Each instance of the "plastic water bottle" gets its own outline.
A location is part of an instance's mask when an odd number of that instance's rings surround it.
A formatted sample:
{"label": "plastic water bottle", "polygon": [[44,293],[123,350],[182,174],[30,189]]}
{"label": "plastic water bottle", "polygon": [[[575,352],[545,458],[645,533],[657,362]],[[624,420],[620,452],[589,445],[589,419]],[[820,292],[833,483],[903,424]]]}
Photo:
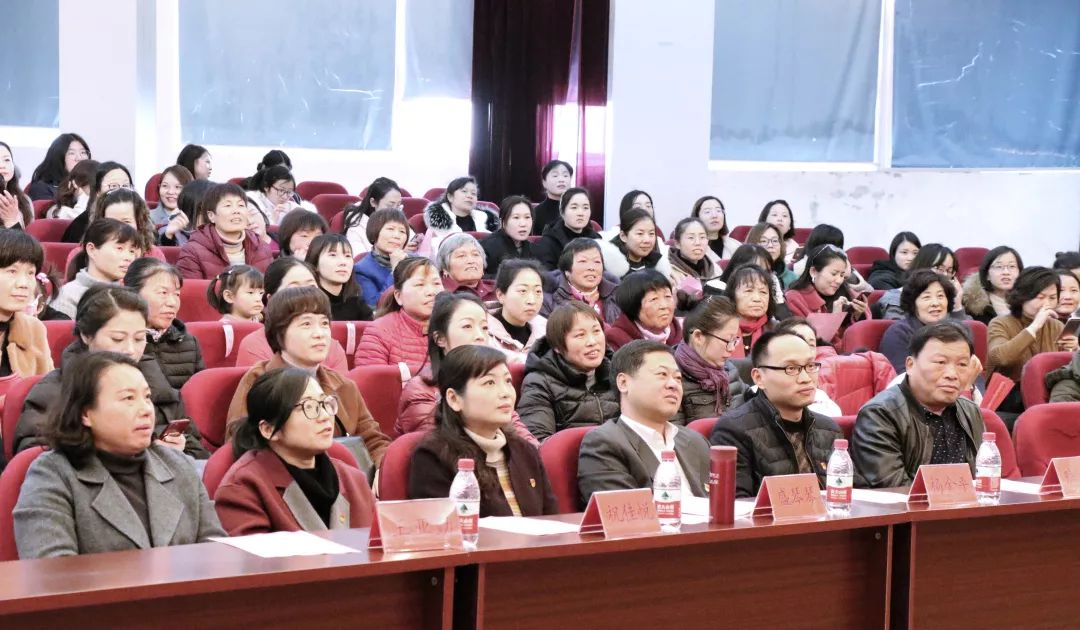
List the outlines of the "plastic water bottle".
{"label": "plastic water bottle", "polygon": [[653,495],[658,518],[663,532],[668,533],[678,533],[681,528],[681,498],[682,480],[676,461],[676,453],[672,450],[663,450],[661,454],[661,461],[654,476]]}
{"label": "plastic water bottle", "polygon": [[832,517],[845,517],[850,515],[852,496],[854,466],[848,451],[848,441],[844,439],[835,439],[833,451],[829,459],[827,470],[826,493],[826,503],[827,513]]}
{"label": "plastic water bottle", "polygon": [[479,536],[480,487],[474,473],[475,467],[474,459],[458,459],[458,471],[451,485],[449,497],[454,503],[461,530],[463,545],[466,550],[476,550]]}
{"label": "plastic water bottle", "polygon": [[1002,461],[999,450],[996,445],[996,434],[992,432],[983,432],[982,441],[976,457],[976,474],[975,485],[977,501],[982,505],[998,505],[1000,498],[1000,485]]}

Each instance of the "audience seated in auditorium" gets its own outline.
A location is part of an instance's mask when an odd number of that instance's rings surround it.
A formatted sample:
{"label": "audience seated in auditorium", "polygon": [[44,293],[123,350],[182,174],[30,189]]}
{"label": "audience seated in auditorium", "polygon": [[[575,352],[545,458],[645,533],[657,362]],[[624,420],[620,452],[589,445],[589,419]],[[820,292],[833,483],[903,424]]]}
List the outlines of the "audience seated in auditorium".
{"label": "audience seated in auditorium", "polygon": [[257,165],[255,173],[247,178],[240,184],[244,190],[251,191],[258,190],[258,186],[262,177],[262,172],[274,166],[283,165],[291,171],[293,165],[291,160],[287,153],[279,149],[273,149],[268,151]]}
{"label": "audience seated in auditorium", "polygon": [[728,236],[729,230],[726,220],[726,211],[720,199],[714,196],[708,195],[700,198],[693,205],[690,216],[700,220],[705,227],[708,238],[709,249],[707,253],[710,261],[717,265],[721,259],[730,259],[741,242]]}
{"label": "audience seated in auditorium", "polygon": [[48,209],[46,216],[50,218],[56,218],[72,220],[88,210],[88,205],[95,182],[96,175],[101,163],[89,158],[78,162],[60,182],[56,195],[54,204]]}
{"label": "audience seated in auditorium", "polygon": [[132,180],[130,173],[126,166],[113,161],[107,161],[100,164],[94,177],[94,181],[87,204],[87,211],[75,217],[65,230],[60,241],[72,243],[81,242],[89,223],[102,216],[96,212],[98,198],[118,189],[133,189]]}
{"label": "audience seated in auditorium", "polygon": [[727,297],[709,297],[696,306],[683,323],[683,341],[675,348],[674,357],[682,373],[683,393],[681,407],[672,422],[679,425],[684,425],[701,418],[720,416],[731,406],[733,399],[741,393],[742,385],[736,373],[727,362],[733,355],[733,350],[738,347],[740,321],[734,305]]}
{"label": "audience seated in auditorium", "polygon": [[296,182],[288,166],[280,164],[260,170],[255,176],[251,189],[247,192],[247,196],[268,219],[271,225],[281,224],[285,216],[294,210],[301,209],[309,212],[316,213],[316,208],[310,202],[301,200],[295,192]]}
{"label": "audience seated in auditorium", "polygon": [[135,291],[146,301],[148,309],[147,321],[146,352],[156,359],[171,386],[178,390],[196,373],[205,369],[199,341],[187,331],[185,324],[176,317],[180,308],[180,293],[183,282],[182,276],[174,266],[155,258],[144,257],[136,260],[130,265],[124,278],[124,285]]}
{"label": "audience seated in auditorium", "polygon": [[783,320],[791,315],[785,299],[783,283],[776,274],[772,264],[771,256],[767,250],[759,245],[746,243],[738,247],[720,276],[720,282],[725,288],[735,270],[746,264],[751,264],[756,266],[769,274],[774,310],[773,315],[774,319]]}
{"label": "audience seated in auditorium", "polygon": [[443,239],[435,257],[435,263],[442,277],[444,289],[451,292],[470,292],[485,301],[494,300],[495,286],[493,281],[484,279],[485,253],[479,243],[472,235],[464,233],[453,233]]}
{"label": "audience seated in auditorium", "polygon": [[11,148],[6,142],[0,142],[0,223],[5,228],[25,228],[34,220],[34,213],[31,200],[20,187],[19,178],[19,172],[16,166]]}
{"label": "audience seated in auditorium", "polygon": [[646,269],[654,269],[667,277],[671,275],[671,265],[668,259],[667,246],[658,239],[655,221],[649,211],[638,208],[633,208],[624,213],[621,218],[618,233],[609,238],[603,237],[598,239],[604,259],[605,270],[617,278],[624,278],[627,274]]}
{"label": "audience seated in auditorium", "polygon": [[1011,311],[1006,298],[1024,267],[1023,262],[1018,252],[1009,246],[999,246],[989,250],[984,257],[977,274],[971,274],[963,283],[963,304],[966,311],[971,318],[988,325],[993,318],[1003,315],[1008,315]]}
{"label": "audience seated in auditorium", "polygon": [[495,296],[500,305],[488,315],[488,329],[490,336],[490,345],[504,351],[510,364],[524,364],[529,353],[546,332],[546,318],[538,314],[544,299],[541,267],[534,261],[522,259],[508,259],[501,265],[495,279]]}
{"label": "audience seated in auditorium", "polygon": [[[838,354],[832,346],[818,338],[814,329],[805,318],[792,316],[775,325],[774,332],[779,333],[792,333],[803,339],[815,352],[815,360],[821,364],[817,378],[817,387],[813,402],[807,409],[817,414],[833,418],[843,415],[841,409],[823,388],[823,384],[829,380],[829,372],[833,370],[833,365]],[[752,385],[744,392],[742,400],[735,399],[732,406],[737,406],[757,394],[758,389],[756,385]]]}
{"label": "audience seated in auditorium", "polygon": [[23,377],[47,373],[54,368],[44,325],[35,316],[26,313],[26,309],[31,305],[37,279],[44,262],[44,255],[41,244],[21,230],[0,230],[0,378],[12,376]]}
{"label": "audience seated in auditorium", "polygon": [[953,321],[946,320],[921,327],[913,336],[905,366],[906,376],[900,383],[882,391],[860,409],[851,442],[851,454],[856,468],[871,488],[910,486],[919,467],[925,464],[967,463],[975,474],[975,457],[985,428],[981,412],[976,404],[959,395],[974,379],[977,369],[973,363],[974,347],[970,333],[966,327]]}
{"label": "audience seated in auditorium", "polygon": [[414,451],[409,468],[408,495],[410,499],[447,498],[461,459],[472,459],[480,488],[480,516],[538,516],[558,513],[557,504],[537,449],[508,429],[513,417],[515,391],[505,357],[501,352],[487,346],[470,344],[458,347],[445,354],[438,376],[440,402],[436,415],[436,427],[422,438]]}
{"label": "audience seated in auditorium", "polygon": [[829,341],[834,345],[839,345],[845,330],[854,322],[871,317],[869,306],[866,296],[856,296],[845,282],[848,264],[847,256],[835,246],[825,245],[809,254],[807,265],[802,274],[786,293],[787,304],[792,314],[804,317],[814,313],[847,313],[835,335]]}
{"label": "audience seated in auditorium", "polygon": [[[574,168],[567,162],[555,159],[548,162],[541,170],[541,183],[544,190],[544,199],[535,206],[531,228],[531,235],[540,236],[548,226],[553,224],[560,219],[560,201],[563,194],[573,183]],[[506,218],[502,217],[503,223],[506,224]]]}
{"label": "audience seated in auditorium", "polygon": [[244,191],[238,186],[226,183],[213,185],[204,195],[199,205],[195,229],[181,249],[177,264],[185,278],[210,279],[232,264],[246,264],[265,272],[273,257],[270,246],[261,240],[257,233],[248,229],[248,209]]}
{"label": "audience seated in auditorium", "polygon": [[184,167],[195,179],[204,180],[209,180],[213,172],[212,157],[210,153],[205,147],[194,144],[187,144],[182,148],[177,157],[176,161],[176,165]]}
{"label": "audience seated in auditorium", "polygon": [[621,313],[614,296],[618,284],[604,277],[604,267],[602,254],[598,242],[590,238],[575,238],[566,245],[558,257],[557,269],[546,276],[554,284],[554,288],[545,292],[544,301],[540,314],[546,317],[556,308],[562,304],[579,300],[594,309],[606,324],[614,323]]}
{"label": "audience seated in auditorium", "polygon": [[[963,308],[963,287],[956,276],[957,266],[955,253],[946,246],[936,243],[930,243],[921,247],[902,277],[905,284],[916,271],[923,270],[930,270],[942,276],[953,286],[953,296],[948,307],[950,317],[959,320],[969,319]],[[896,320],[906,318],[908,314],[901,305],[901,293],[904,286],[886,290],[872,307],[874,318]]]}
{"label": "audience seated in auditorium", "polygon": [[[430,321],[428,333],[428,362],[419,373],[407,382],[402,390],[395,430],[400,434],[418,431],[426,431],[435,427],[435,417],[439,399],[438,380],[440,367],[447,352],[462,345],[488,345],[489,340],[487,324],[488,316],[482,303],[473,295],[466,293],[455,294],[444,292],[437,296]],[[513,415],[514,428],[522,438],[535,444],[535,440],[521,422],[516,410]]]}
{"label": "audience seated in auditorium", "polygon": [[188,241],[195,228],[201,225],[198,221],[205,219],[199,218],[198,207],[206,193],[217,184],[206,180],[195,180],[184,185],[177,199],[177,210],[187,218],[187,227],[176,233],[173,239],[169,239],[163,233],[160,237],[161,244],[171,246],[184,246]]}
{"label": "audience seated in auditorium", "polygon": [[499,215],[501,227],[482,240],[481,245],[486,255],[485,277],[494,277],[502,261],[513,259],[533,259],[532,245],[529,239],[533,226],[533,209],[528,199],[523,196],[509,196],[501,202]]}
{"label": "audience seated in auditorium", "polygon": [[900,232],[893,238],[888,251],[889,259],[875,261],[868,276],[868,280],[875,290],[883,290],[899,288],[903,285],[904,277],[922,245],[918,237],[910,232]]}
{"label": "audience seated in auditorium", "polygon": [[325,219],[316,212],[300,209],[295,209],[285,214],[281,219],[277,236],[280,247],[280,256],[291,256],[301,260],[305,260],[310,244],[313,239],[330,231],[329,226]]}
{"label": "audience seated in auditorium", "polygon": [[60,278],[53,272],[48,273],[40,272],[34,278],[33,290],[30,296],[27,313],[33,313],[40,321],[61,320],[72,320],[69,316],[54,309],[51,305],[62,288]]}
{"label": "audience seated in auditorium", "polygon": [[[784,265],[790,265],[799,246],[795,238],[795,226],[793,212],[788,202],[782,199],[766,202],[758,218],[758,224],[766,223],[776,227],[781,235]],[[748,238],[747,242],[754,243],[755,241]]]}
{"label": "audience seated in auditorium", "polygon": [[353,272],[354,264],[352,251],[347,238],[340,234],[331,233],[317,236],[313,239],[308,247],[305,262],[316,271],[317,283],[330,302],[333,321],[369,321],[373,319],[373,311],[364,299]]}
{"label": "audience seated in auditorium", "polygon": [[79,251],[68,265],[66,280],[52,304],[52,308],[74,319],[77,306],[82,296],[90,287],[102,284],[113,284],[121,281],[131,263],[141,255],[138,244],[138,235],[134,228],[113,219],[100,219],[93,222],[87,229],[84,241]]}
{"label": "audience seated in auditorium", "polygon": [[756,495],[765,476],[812,473],[817,475],[820,487],[825,488],[826,467],[835,439],[844,437],[840,427],[830,418],[816,413],[808,409],[815,399],[819,364],[816,360],[815,351],[799,336],[788,331],[764,334],[753,347],[751,378],[760,391],[751,400],[721,416],[715,424],[710,440],[713,445],[734,446],[737,450],[736,497],[751,497]]}
{"label": "audience seated in auditorium", "polygon": [[578,469],[578,484],[583,508],[594,492],[650,487],[663,450],[674,450],[680,470],[684,496],[705,497],[708,480],[709,460],[709,444],[696,431],[669,422],[679,411],[682,395],[682,376],[670,347],[658,342],[647,340],[635,340],[618,350],[613,357],[611,371],[620,395],[621,415],[586,433],[580,447]]}
{"label": "audience seated in auditorium", "polygon": [[671,236],[673,244],[668,251],[668,258],[670,265],[669,275],[677,292],[677,310],[681,313],[690,311],[704,296],[707,288],[711,293],[718,293],[723,290],[723,284],[720,280],[721,269],[714,264],[709,256],[708,238],[704,225],[700,219],[686,218],[678,222],[672,232]]}
{"label": "audience seated in auditorium", "polygon": [[418,373],[427,359],[427,342],[426,331],[436,295],[444,289],[436,267],[425,257],[408,257],[395,267],[393,291],[385,296],[379,307],[376,320],[366,328],[355,353],[355,365],[403,365],[402,376],[403,381]]}
{"label": "audience seated in auditorium", "polygon": [[221,322],[242,321],[261,321],[264,308],[264,275],[259,270],[247,265],[233,265],[221,272],[207,287],[207,299],[209,304],[222,315]]}
{"label": "audience seated in auditorium", "polygon": [[44,431],[50,450],[40,454],[30,466],[13,512],[15,542],[21,559],[66,556],[207,542],[210,537],[224,535],[213,507],[194,467],[181,451],[182,442],[154,440],[154,408],[151,389],[132,357],[112,352],[92,352],[73,361],[58,387],[56,412],[49,418]]}
{"label": "audience seated in auditorium", "polygon": [[562,254],[570,242],[578,238],[599,239],[601,235],[590,227],[591,215],[591,202],[589,192],[583,188],[570,188],[564,192],[560,200],[560,212],[559,219],[544,229],[541,239],[533,245],[532,250],[536,258],[547,269],[555,269],[560,261]]}
{"label": "audience seated in auditorium", "polygon": [[1061,321],[1066,321],[1071,317],[1077,316],[1080,311],[1080,277],[1075,272],[1065,269],[1054,269],[1055,273],[1059,276],[1060,288],[1058,303],[1056,310],[1057,316]]}
{"label": "audience seated in auditorium", "polygon": [[[1059,298],[1059,315],[1065,315],[1067,306],[1074,306],[1071,316],[1080,316],[1080,286],[1075,287],[1075,291],[1066,287],[1073,287],[1072,283],[1067,284],[1063,279],[1062,284],[1062,292]],[[1053,270],[1069,270],[1080,282],[1080,252],[1072,251],[1070,252],[1057,252],[1052,266]]]}
{"label": "audience seated in auditorium", "polygon": [[[14,450],[19,451],[44,443],[43,429],[47,426],[48,419],[62,400],[61,385],[64,374],[77,368],[77,359],[81,356],[101,351],[116,352],[130,357],[136,364],[150,388],[150,394],[155,413],[154,429],[164,428],[171,421],[185,417],[183,405],[179,392],[171,386],[154,356],[145,352],[148,323],[146,302],[133,290],[117,286],[99,285],[89,289],[80,301],[75,321],[77,337],[63,352],[60,366],[47,374],[28,392],[14,434]],[[163,441],[198,459],[204,459],[210,455],[203,445],[196,423],[190,423],[182,436],[166,437]]]}
{"label": "audience seated in auditorium", "polygon": [[[792,268],[797,277],[805,268],[807,253],[814,251],[820,246],[829,244],[843,250],[845,246],[845,240],[843,232],[837,227],[827,224],[820,224],[813,227],[807,238],[805,245],[799,247],[796,251]],[[851,264],[849,260],[846,282],[856,294],[869,292],[874,289]]]}
{"label": "audience seated in auditorium", "polygon": [[342,373],[324,366],[331,343],[329,302],[321,291],[313,287],[300,287],[280,290],[268,302],[264,326],[267,340],[274,354],[270,359],[255,364],[241,377],[227,414],[230,424],[230,434],[248,413],[248,393],[257,378],[266,372],[285,367],[297,367],[313,373],[323,391],[337,398],[338,408],[334,421],[334,436],[360,436],[374,463],[378,466],[390,441],[373,418],[364,401],[356,384]]}
{"label": "audience seated in auditorium", "polygon": [[619,216],[620,222],[629,211],[637,209],[643,210],[651,217],[655,215],[655,210],[653,200],[650,194],[643,190],[631,190],[623,195],[620,201],[619,210]]}
{"label": "audience seated in auditorium", "polygon": [[1080,402],[1080,351],[1076,351],[1070,362],[1063,366],[1048,373],[1045,378],[1045,384],[1049,392],[1049,402]]}
{"label": "audience seated in auditorium", "polygon": [[440,250],[442,240],[452,233],[465,232],[495,232],[501,225],[497,214],[477,205],[478,191],[476,179],[470,176],[457,177],[449,183],[443,196],[426,207],[423,215],[427,230],[419,251],[422,255],[433,256]]}
{"label": "audience seated in auditorium", "polygon": [[150,211],[149,218],[157,231],[159,242],[163,245],[182,245],[187,239],[186,234],[191,222],[189,217],[179,208],[179,199],[184,187],[193,181],[192,175],[184,166],[174,165],[165,169],[161,174],[161,178],[158,188],[159,201],[157,206]]}
{"label": "audience seated in auditorium", "polygon": [[364,217],[367,231],[368,254],[354,265],[354,274],[361,289],[362,297],[370,307],[375,308],[384,292],[393,286],[393,270],[399,262],[407,257],[410,249],[415,250],[415,241],[410,240],[411,231],[404,213],[396,208],[382,208],[374,211],[369,217]]}
{"label": "audience seated in auditorium", "polygon": [[748,233],[746,243],[762,247],[768,254],[770,263],[768,268],[776,275],[782,287],[789,288],[794,283],[798,276],[788,268],[786,261],[788,243],[781,237],[782,233],[779,227],[766,223],[758,223],[752,227]]}
{"label": "audience seated in auditorium", "polygon": [[945,276],[928,268],[920,268],[908,274],[899,299],[899,306],[905,317],[890,326],[883,335],[879,349],[888,359],[898,373],[903,372],[911,338],[918,329],[924,326],[938,322],[950,317],[950,308],[957,302],[954,284]]}
{"label": "audience seated in auditorium", "polygon": [[[373,213],[379,210],[400,210],[402,206],[402,195],[399,186],[395,181],[385,177],[378,177],[369,184],[365,194],[359,202],[343,207],[343,232],[349,240],[355,255],[369,252],[375,242],[369,234],[368,223]],[[373,231],[377,238],[379,230]]]}
{"label": "audience seated in auditorium", "polygon": [[728,277],[724,291],[726,297],[734,307],[737,317],[736,337],[738,342],[733,349],[732,355],[736,358],[745,358],[750,356],[752,346],[761,335],[771,329],[775,322],[774,313],[776,309],[774,303],[771,282],[772,275],[758,266],[747,264],[739,267]]}
{"label": "audience seated in auditorium", "polygon": [[214,506],[224,529],[231,536],[287,531],[320,531],[371,526],[375,501],[365,474],[353,466],[328,454],[334,439],[334,424],[340,401],[331,393],[327,393],[309,371],[295,367],[285,367],[268,371],[256,379],[247,394],[248,414],[236,427],[231,446],[237,459],[222,479],[214,498]]}
{"label": "audience seated in auditorium", "polygon": [[88,143],[79,135],[74,133],[62,133],[49,146],[42,161],[33,172],[27,191],[28,196],[34,201],[56,199],[60,183],[72,170],[77,163],[92,158]]}
{"label": "audience seated in auditorium", "polygon": [[674,347],[682,340],[682,324],[675,316],[675,302],[670,280],[657,270],[647,269],[626,275],[615,292],[615,299],[621,313],[614,323],[604,328],[609,346],[615,351],[633,339],[649,339]]}
{"label": "audience seated in auditorium", "polygon": [[524,424],[536,439],[543,440],[566,428],[599,425],[619,414],[619,395],[613,384],[602,321],[596,312],[581,302],[571,301],[556,308],[547,320],[545,337],[539,340],[528,360],[517,410]]}

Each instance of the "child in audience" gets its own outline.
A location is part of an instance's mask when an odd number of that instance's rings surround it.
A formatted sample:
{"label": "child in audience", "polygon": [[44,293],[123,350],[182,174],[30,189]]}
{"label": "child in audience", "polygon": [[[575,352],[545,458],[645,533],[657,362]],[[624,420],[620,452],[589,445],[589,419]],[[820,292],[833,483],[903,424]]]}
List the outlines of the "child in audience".
{"label": "child in audience", "polygon": [[26,313],[43,321],[60,320],[71,320],[68,316],[51,307],[51,303],[58,295],[62,287],[60,279],[53,273],[38,272],[35,277],[34,287],[35,291],[27,308]]}
{"label": "child in audience", "polygon": [[262,321],[264,286],[264,276],[259,270],[247,265],[235,265],[227,268],[212,280],[207,288],[207,302],[223,315],[221,322],[242,321]]}
{"label": "child in audience", "polygon": [[53,308],[70,318],[74,318],[77,306],[83,294],[92,286],[103,283],[119,283],[132,261],[141,256],[138,233],[130,226],[114,219],[103,218],[95,221],[88,227],[82,247],[68,265],[66,281],[52,304]]}
{"label": "child in audience", "polygon": [[316,277],[318,285],[330,301],[332,317],[333,321],[370,321],[373,317],[372,309],[365,301],[353,273],[353,253],[348,240],[344,235],[334,233],[319,235],[312,240],[308,249],[305,262],[316,270]]}

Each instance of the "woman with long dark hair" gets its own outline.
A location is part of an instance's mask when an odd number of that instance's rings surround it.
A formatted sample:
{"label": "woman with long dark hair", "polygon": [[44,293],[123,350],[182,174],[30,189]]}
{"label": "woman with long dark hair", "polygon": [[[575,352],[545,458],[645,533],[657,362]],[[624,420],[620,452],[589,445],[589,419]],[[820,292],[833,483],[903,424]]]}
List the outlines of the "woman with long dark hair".
{"label": "woman with long dark hair", "polygon": [[62,133],[50,145],[43,160],[34,171],[31,178],[28,194],[31,200],[47,200],[55,198],[60,182],[78,162],[92,158],[88,143],[77,133]]}

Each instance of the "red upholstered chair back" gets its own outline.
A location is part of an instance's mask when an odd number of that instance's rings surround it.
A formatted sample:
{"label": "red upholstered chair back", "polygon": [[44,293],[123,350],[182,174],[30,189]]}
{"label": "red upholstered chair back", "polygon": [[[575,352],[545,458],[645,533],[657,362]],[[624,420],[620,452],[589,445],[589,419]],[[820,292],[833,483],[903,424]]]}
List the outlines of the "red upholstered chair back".
{"label": "red upholstered chair back", "polygon": [[144,188],[144,198],[146,202],[160,202],[159,191],[160,184],[162,177],[162,173],[155,173],[147,182]]}
{"label": "red upholstered chair back", "polygon": [[508,366],[512,379],[516,394],[516,400],[520,400],[522,384],[525,373],[525,368],[524,364],[517,363],[519,364],[509,364]]}
{"label": "red upholstered chair back", "polygon": [[15,442],[15,432],[26,396],[33,387],[44,375],[34,375],[21,379],[17,379],[8,387],[4,402],[3,411],[1,416],[0,433],[3,438],[3,459],[10,462],[14,456]]}
{"label": "red upholstered chair back", "polygon": [[838,424],[846,439],[850,440],[852,435],[857,415],[845,415],[843,416],[836,417],[832,419]]}
{"label": "red upholstered chair back", "polygon": [[241,186],[247,181],[248,177],[235,177],[227,179],[229,183]]}
{"label": "red upholstered chair back", "polygon": [[336,214],[343,211],[346,206],[360,201],[359,197],[347,194],[329,193],[320,193],[310,200],[315,206],[319,214],[328,221],[331,221]]}
{"label": "red upholstered chair back", "polygon": [[367,407],[385,435],[393,437],[397,434],[394,427],[397,417],[397,412],[402,389],[400,366],[396,365],[367,365],[358,367],[348,372],[348,377],[356,384]]}
{"label": "red upholstered chair back", "polygon": [[1005,424],[992,410],[981,409],[986,430],[995,433],[997,446],[1001,455],[1002,463],[1001,474],[1003,478],[1017,479],[1022,476],[1018,466],[1013,441]]}
{"label": "red upholstered chair back", "polygon": [[1049,393],[1045,384],[1045,377],[1047,373],[1068,364],[1072,360],[1073,352],[1046,352],[1037,354],[1030,359],[1023,367],[1020,383],[1022,397],[1025,409],[1035,405],[1049,402]]}
{"label": "red upholstered chair back", "polygon": [[796,242],[800,245],[805,245],[811,232],[812,232],[812,228],[802,227],[804,228],[795,228],[793,237]]}
{"label": "red upholstered chair back", "polygon": [[819,375],[819,385],[840,408],[843,415],[856,415],[861,406],[886,387],[895,376],[895,370],[884,356],[875,352],[865,352],[852,355],[841,355],[823,360],[823,367]]}
{"label": "red upholstered chair back", "polygon": [[166,260],[169,264],[176,265],[180,252],[182,248],[179,246],[159,246],[160,249]]}
{"label": "red upholstered chair back", "polygon": [[540,453],[545,470],[558,503],[560,513],[573,513],[581,510],[579,489],[577,479],[579,449],[584,436],[592,427],[575,427],[558,431],[541,444]]}
{"label": "red upholstered chair back", "polygon": [[305,200],[311,201],[316,196],[322,194],[336,194],[347,195],[347,189],[343,186],[334,182],[312,180],[310,181],[299,182],[296,186],[296,194]]}
{"label": "red upholstered chair back", "polygon": [[248,334],[263,327],[261,322],[241,322],[197,321],[187,323],[187,329],[199,342],[206,368],[234,367],[241,340]]}
{"label": "red upholstered chair back", "polygon": [[872,290],[868,296],[868,304],[872,306],[880,300],[884,296],[885,292],[884,290]]}
{"label": "red upholstered chair back", "polygon": [[222,446],[225,442],[228,409],[239,382],[249,368],[245,367],[223,367],[196,372],[181,389],[181,395],[186,411],[199,429],[205,445],[213,452]]}
{"label": "red upholstered chair back", "polygon": [[985,366],[987,362],[988,348],[988,330],[986,324],[976,320],[964,320],[962,323],[968,327],[972,334],[976,355]]}
{"label": "red upholstered chair back", "polygon": [[1080,455],[1080,402],[1037,404],[1025,410],[1018,419],[1014,429],[1014,441],[1017,463],[1023,476],[1043,475],[1052,458],[1075,456]]}
{"label": "red upholstered chair back", "polygon": [[336,233],[343,233],[344,223],[344,211],[339,211],[332,217],[331,217],[329,221],[331,232]]}
{"label": "red upholstered chair back", "polygon": [[896,320],[870,320],[858,321],[851,325],[843,334],[843,346],[845,351],[852,352],[859,350],[865,351],[867,350],[877,352],[880,347],[881,341],[885,332]]}
{"label": "red upholstered chair back", "polygon": [[408,223],[413,232],[420,234],[426,233],[426,222],[425,224],[423,213],[420,214],[414,215],[408,218]]}
{"label": "red upholstered chair back", "polygon": [[66,269],[66,262],[68,259],[69,253],[79,247],[79,243],[42,242],[44,253],[44,271],[53,270],[63,279]]}
{"label": "red upholstered chair back", "polygon": [[394,439],[385,452],[378,476],[378,499],[384,501],[408,499],[408,476],[412,453],[426,432],[411,432]]}
{"label": "red upholstered chair back", "polygon": [[956,272],[961,279],[977,271],[983,260],[989,250],[983,247],[962,247],[955,250],[956,263],[957,267]]}
{"label": "red upholstered chair back", "polygon": [[846,253],[851,264],[871,264],[879,260],[888,260],[888,251],[878,246],[854,246],[847,249]]}
{"label": "red upholstered chair back", "polygon": [[[203,483],[211,500],[215,498],[216,491],[224,477],[235,461],[233,450],[230,444],[212,453],[203,470]],[[335,441],[328,450],[328,454],[333,458],[338,459],[355,468],[360,468],[355,457],[349,449]]]}
{"label": "red upholstered chair back", "polygon": [[729,234],[730,238],[741,242],[745,242],[746,237],[752,227],[747,225],[741,225],[731,228]]}
{"label": "red upholstered chair back", "polygon": [[687,427],[703,436],[708,441],[710,437],[718,418],[712,417],[714,418],[701,418],[693,421],[688,424]]}
{"label": "red upholstered chair back", "polygon": [[50,352],[52,356],[54,367],[60,367],[61,358],[63,350],[76,339],[74,332],[74,322],[69,320],[50,320],[41,322],[45,325]]}
{"label": "red upholstered chair back", "polygon": [[201,321],[219,321],[223,315],[212,307],[206,297],[207,288],[211,281],[207,279],[185,279],[181,291],[180,298],[181,302],[177,318],[186,323]]}
{"label": "red upholstered chair back", "polygon": [[422,197],[430,201],[435,201],[441,198],[446,192],[446,188],[442,187],[428,189]]}
{"label": "red upholstered chair back", "polygon": [[418,215],[422,215],[424,210],[431,202],[426,198],[402,197],[403,211],[407,218]]}
{"label": "red upholstered chair back", "polygon": [[13,510],[19,497],[21,487],[29,467],[37,456],[44,452],[44,447],[34,447],[20,452],[14,459],[10,461],[0,476],[0,561],[19,560],[13,529]]}
{"label": "red upholstered chair back", "polygon": [[26,233],[34,237],[41,242],[59,242],[71,221],[66,219],[55,219],[43,218],[31,222],[26,228]]}
{"label": "red upholstered chair back", "polygon": [[869,273],[872,267],[872,263],[853,263],[852,267],[865,279]]}
{"label": "red upholstered chair back", "polygon": [[50,199],[46,199],[42,200],[33,200],[32,203],[35,220],[46,218],[46,213],[49,208],[55,204],[54,200]]}
{"label": "red upholstered chair back", "polygon": [[363,335],[365,328],[372,322],[364,321],[333,321],[331,324],[331,330],[332,338],[340,343],[347,357],[347,364],[350,370],[355,367],[354,362],[354,355],[358,344]]}

